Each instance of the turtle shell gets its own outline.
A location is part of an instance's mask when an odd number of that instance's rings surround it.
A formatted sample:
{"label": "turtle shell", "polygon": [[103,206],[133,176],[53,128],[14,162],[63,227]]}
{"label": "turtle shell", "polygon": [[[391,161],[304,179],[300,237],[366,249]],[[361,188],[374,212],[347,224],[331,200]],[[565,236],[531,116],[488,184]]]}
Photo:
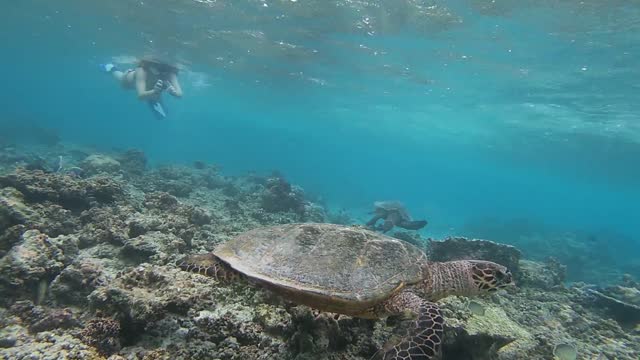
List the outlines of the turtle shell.
{"label": "turtle shell", "polygon": [[375,212],[382,214],[397,213],[401,220],[407,221],[411,221],[413,219],[409,215],[406,209],[402,203],[397,201],[378,201],[374,202]]}
{"label": "turtle shell", "polygon": [[329,224],[303,223],[260,228],[243,233],[235,238],[220,245],[214,251],[214,255],[234,269],[251,279],[279,293],[292,301],[327,311],[351,315],[360,315],[406,286],[420,281],[422,277],[422,268],[426,263],[426,256],[421,250],[406,242],[361,228]]}

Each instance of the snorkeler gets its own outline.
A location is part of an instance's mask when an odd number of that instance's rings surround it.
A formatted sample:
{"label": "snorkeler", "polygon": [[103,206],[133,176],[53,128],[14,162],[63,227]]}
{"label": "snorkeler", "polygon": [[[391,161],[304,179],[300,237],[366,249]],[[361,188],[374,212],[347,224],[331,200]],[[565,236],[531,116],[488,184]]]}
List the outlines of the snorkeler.
{"label": "snorkeler", "polygon": [[150,57],[145,57],[139,61],[136,68],[123,71],[117,69],[115,65],[110,63],[101,66],[105,71],[112,74],[121,84],[126,89],[135,89],[139,99],[147,102],[155,115],[159,119],[163,119],[167,117],[167,112],[162,100],[162,92],[166,91],[173,96],[178,98],[182,97],[183,93],[178,78],[178,68]]}

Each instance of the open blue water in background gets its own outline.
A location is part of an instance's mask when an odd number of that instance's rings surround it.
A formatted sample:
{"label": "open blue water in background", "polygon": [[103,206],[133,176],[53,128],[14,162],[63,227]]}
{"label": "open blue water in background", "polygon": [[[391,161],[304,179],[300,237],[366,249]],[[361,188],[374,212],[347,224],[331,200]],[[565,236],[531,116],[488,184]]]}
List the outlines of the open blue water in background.
{"label": "open blue water in background", "polygon": [[[322,197],[333,207],[364,213],[374,200],[397,199],[403,201],[415,217],[428,217],[427,236],[488,234],[465,233],[465,224],[489,222],[500,224],[524,219],[533,227],[549,227],[558,231],[606,234],[619,262],[639,257],[640,188],[640,3],[631,1],[376,1],[126,1],[24,1],[3,3],[0,15],[1,67],[2,76],[0,122],[32,122],[58,130],[64,141],[110,148],[140,148],[155,163],[186,163],[199,160],[220,164],[227,174],[279,170],[307,191]],[[186,96],[180,100],[167,99],[171,119],[158,122],[131,92],[122,91],[113,79],[98,70],[98,63],[116,60],[125,68],[127,59],[153,51],[168,54],[186,67],[180,75]]]}

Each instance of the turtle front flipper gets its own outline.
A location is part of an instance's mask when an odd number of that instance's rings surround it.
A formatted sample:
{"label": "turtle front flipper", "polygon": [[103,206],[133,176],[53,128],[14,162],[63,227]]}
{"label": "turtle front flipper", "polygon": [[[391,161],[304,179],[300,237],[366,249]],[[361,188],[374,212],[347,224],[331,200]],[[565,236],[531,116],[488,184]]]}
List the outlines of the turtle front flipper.
{"label": "turtle front flipper", "polygon": [[237,277],[237,273],[230,268],[230,267],[220,260],[212,253],[206,254],[197,254],[188,256],[178,261],[176,265],[182,270],[212,277],[219,281],[229,281],[233,280]]}
{"label": "turtle front flipper", "polygon": [[423,299],[411,292],[405,291],[388,300],[384,307],[391,313],[398,313],[409,312],[415,314],[416,318],[412,322],[411,327],[406,335],[396,344],[385,350],[383,360],[433,360],[440,359],[444,327],[444,319],[437,305]]}
{"label": "turtle front flipper", "polygon": [[384,217],[383,215],[376,213],[375,214],[366,224],[367,227],[374,227],[375,225],[378,221],[379,220]]}

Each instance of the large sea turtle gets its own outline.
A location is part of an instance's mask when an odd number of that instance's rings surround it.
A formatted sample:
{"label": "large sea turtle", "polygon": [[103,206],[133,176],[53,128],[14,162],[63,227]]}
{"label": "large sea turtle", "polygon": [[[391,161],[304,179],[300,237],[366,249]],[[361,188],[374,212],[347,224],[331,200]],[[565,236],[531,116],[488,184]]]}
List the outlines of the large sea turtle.
{"label": "large sea turtle", "polygon": [[444,321],[438,306],[432,302],[449,295],[472,295],[493,292],[512,283],[511,273],[503,266],[492,262],[475,260],[454,261],[439,263],[428,262],[424,253],[409,243],[358,227],[351,227],[331,224],[305,223],[260,228],[243,233],[231,240],[221,244],[211,253],[189,256],[178,263],[180,268],[222,280],[232,280],[239,274],[295,303],[309,306],[324,311],[364,318],[376,319],[396,314],[414,314],[411,331],[397,343],[383,351],[385,360],[430,360],[440,358]]}
{"label": "large sea turtle", "polygon": [[[403,204],[397,201],[376,201],[374,205],[373,217],[368,221],[366,225],[376,230],[381,230],[384,234],[396,226],[411,230],[418,230],[427,225],[427,220],[414,220],[411,218]],[[376,227],[376,223],[381,219],[384,219],[382,226]]]}

